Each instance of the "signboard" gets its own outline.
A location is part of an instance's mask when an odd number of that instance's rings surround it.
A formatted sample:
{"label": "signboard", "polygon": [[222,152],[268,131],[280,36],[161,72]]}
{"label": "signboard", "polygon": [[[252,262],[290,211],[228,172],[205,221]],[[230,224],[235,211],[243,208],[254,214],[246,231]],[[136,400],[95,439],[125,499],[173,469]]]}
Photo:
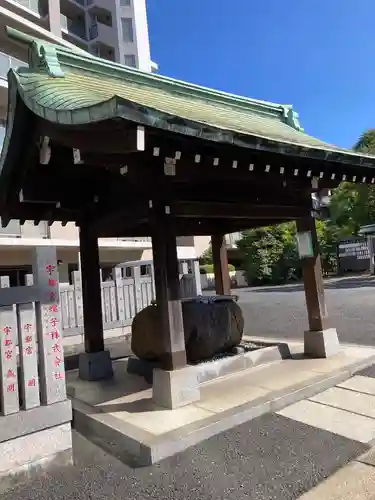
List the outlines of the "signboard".
{"label": "signboard", "polygon": [[305,231],[307,232],[300,232],[296,234],[297,245],[299,257],[302,258],[309,258],[314,256],[313,246],[312,241],[312,236],[310,231]]}
{"label": "signboard", "polygon": [[338,253],[339,267],[341,272],[357,272],[369,270],[370,262],[370,254],[367,241],[365,238],[357,237],[351,237],[344,240],[341,240],[338,246]]}

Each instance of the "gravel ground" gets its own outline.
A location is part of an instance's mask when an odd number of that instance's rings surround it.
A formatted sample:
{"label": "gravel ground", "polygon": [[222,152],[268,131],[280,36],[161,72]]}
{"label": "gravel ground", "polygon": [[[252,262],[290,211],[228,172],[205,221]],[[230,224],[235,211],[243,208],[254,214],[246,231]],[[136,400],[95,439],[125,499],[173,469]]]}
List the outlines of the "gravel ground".
{"label": "gravel ground", "polygon": [[375,378],[375,365],[372,365],[356,373],[356,375],[364,376],[367,377],[371,378]]}
{"label": "gravel ground", "polygon": [[211,498],[217,500],[272,500],[287,500],[296,499],[353,458],[367,450],[365,445],[311,427],[274,414],[268,414],[215,437],[155,466],[133,470],[74,432],[74,445],[75,465],[31,482],[25,487],[20,487],[1,496],[1,500],[63,500],[78,500],[82,499],[99,500],[110,499],[123,500],[165,500],[206,500]]}

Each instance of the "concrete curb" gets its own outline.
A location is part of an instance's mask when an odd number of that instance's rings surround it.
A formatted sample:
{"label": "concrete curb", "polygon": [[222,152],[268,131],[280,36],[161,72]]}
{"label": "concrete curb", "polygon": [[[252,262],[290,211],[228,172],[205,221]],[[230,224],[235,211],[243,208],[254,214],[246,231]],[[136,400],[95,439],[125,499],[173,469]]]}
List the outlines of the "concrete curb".
{"label": "concrete curb", "polygon": [[375,363],[375,355],[365,359],[361,359],[339,370],[326,374],[319,374],[307,383],[299,383],[261,398],[256,399],[251,402],[211,416],[201,421],[190,424],[159,436],[155,436],[132,425],[102,412],[98,409],[72,399],[73,413],[73,426],[82,434],[132,466],[147,466],[158,462],[165,458],[172,456],[213,436],[247,422],[267,412],[278,411],[289,405],[317,394],[349,378],[355,373]]}

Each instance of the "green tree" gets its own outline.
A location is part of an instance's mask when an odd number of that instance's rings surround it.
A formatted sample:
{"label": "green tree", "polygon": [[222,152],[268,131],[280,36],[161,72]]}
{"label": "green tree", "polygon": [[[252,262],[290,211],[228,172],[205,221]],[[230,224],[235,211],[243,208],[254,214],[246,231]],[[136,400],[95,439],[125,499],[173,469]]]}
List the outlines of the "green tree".
{"label": "green tree", "polygon": [[199,259],[200,264],[203,265],[212,264],[213,261],[212,256],[212,251],[211,242],[209,246],[205,251],[204,251]]}
{"label": "green tree", "polygon": [[[243,256],[242,266],[247,275],[248,282],[252,284],[274,284],[300,277],[301,271],[300,260],[298,256],[295,236],[296,228],[294,223],[287,223],[276,226],[244,231],[242,239],[238,242],[238,246]],[[316,220],[317,234],[324,268],[327,272],[334,270],[337,264],[337,245],[341,238],[358,234],[360,226],[375,222],[375,186],[371,185],[344,182],[331,193],[329,220]],[[354,151],[370,154],[375,154],[375,129],[371,129],[364,132],[353,147]]]}
{"label": "green tree", "polygon": [[373,154],[375,151],[375,129],[369,129],[363,133],[357,141],[353,148],[354,151],[361,152],[369,154]]}
{"label": "green tree", "polygon": [[237,244],[239,249],[244,257],[242,266],[247,276],[248,282],[252,284],[271,284],[282,283],[293,278],[299,277],[300,273],[300,266],[296,249],[295,236],[295,227],[294,223],[285,223],[279,225],[266,227],[244,231],[242,238]]}
{"label": "green tree", "polygon": [[[360,226],[375,222],[375,187],[371,185],[361,184],[354,184],[347,182],[342,182],[340,186],[333,191],[330,206],[330,219],[328,223],[329,231],[335,236],[337,240],[343,237],[358,234]],[[362,152],[368,154],[375,154],[375,129],[370,129],[362,134],[352,149],[357,152]]]}

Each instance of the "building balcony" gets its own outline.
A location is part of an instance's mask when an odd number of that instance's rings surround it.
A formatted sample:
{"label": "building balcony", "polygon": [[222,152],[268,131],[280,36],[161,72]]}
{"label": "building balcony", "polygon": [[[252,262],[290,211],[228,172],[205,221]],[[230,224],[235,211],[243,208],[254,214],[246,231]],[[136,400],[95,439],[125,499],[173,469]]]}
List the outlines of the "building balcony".
{"label": "building balcony", "polygon": [[115,2],[112,0],[86,0],[88,12],[92,15],[96,16],[100,20],[101,18],[110,17],[113,15],[110,13],[115,11]]}
{"label": "building balcony", "polygon": [[17,14],[27,17],[33,20],[38,19],[43,16],[41,3],[40,0],[5,0],[5,7]]}
{"label": "building balcony", "polygon": [[[65,227],[59,223],[55,223],[49,226],[47,222],[43,221],[36,225],[31,221],[27,221],[22,224],[17,220],[11,220],[6,227],[0,227],[0,246],[7,246],[12,244],[12,246],[27,246],[33,243],[38,244],[43,244],[42,240],[46,240],[44,244],[55,244],[62,247],[79,248],[79,236],[78,229],[74,223],[68,223]],[[133,249],[148,249],[152,248],[152,241],[150,237],[128,237],[124,238],[99,238],[99,246],[104,248]]]}
{"label": "building balcony", "polygon": [[91,25],[89,32],[89,38],[92,43],[103,45],[113,48],[116,44],[116,35],[115,31],[112,26],[109,26],[98,21]]}
{"label": "building balcony", "polygon": [[86,0],[60,0],[60,9],[61,13],[71,18],[75,18],[76,16],[83,15],[85,8],[86,4]]}
{"label": "building balcony", "polygon": [[98,41],[95,43],[89,46],[89,52],[95,56],[100,58],[115,62],[116,60],[115,52],[114,47],[103,44]]}
{"label": "building balcony", "polygon": [[65,34],[74,44],[77,40],[81,41],[87,41],[86,32],[86,27],[84,21],[80,19],[70,18],[62,14],[61,15],[61,29],[63,34]]}

